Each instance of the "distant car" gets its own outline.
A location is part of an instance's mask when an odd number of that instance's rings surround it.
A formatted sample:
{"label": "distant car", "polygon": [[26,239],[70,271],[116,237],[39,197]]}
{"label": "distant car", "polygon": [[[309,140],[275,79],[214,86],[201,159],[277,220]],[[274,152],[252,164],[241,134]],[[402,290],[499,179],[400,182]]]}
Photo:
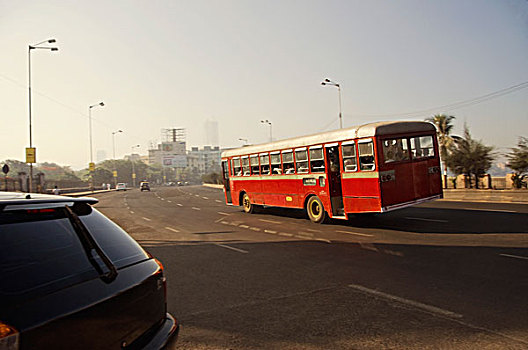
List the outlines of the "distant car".
{"label": "distant car", "polygon": [[144,191],[150,191],[150,189],[149,182],[141,182],[140,185],[140,190],[142,191],[146,190]]}
{"label": "distant car", "polygon": [[124,183],[117,183],[116,188],[117,191],[121,191],[120,190],[126,191],[127,189],[126,184]]}
{"label": "distant car", "polygon": [[121,228],[92,207],[98,199],[83,197],[77,198],[61,196],[0,192],[0,282],[0,349],[26,349],[37,348],[60,349],[160,349],[172,342],[179,330],[179,324],[167,311],[166,280],[162,264],[148,253]]}

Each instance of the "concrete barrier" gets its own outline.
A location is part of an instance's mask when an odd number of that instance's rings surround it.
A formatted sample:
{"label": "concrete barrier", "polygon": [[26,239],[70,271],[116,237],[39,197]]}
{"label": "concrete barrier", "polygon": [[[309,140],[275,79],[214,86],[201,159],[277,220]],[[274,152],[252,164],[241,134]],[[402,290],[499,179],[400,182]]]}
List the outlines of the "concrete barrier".
{"label": "concrete barrier", "polygon": [[444,189],[444,200],[451,201],[480,202],[516,203],[521,204],[528,204],[528,190],[502,190],[470,189]]}

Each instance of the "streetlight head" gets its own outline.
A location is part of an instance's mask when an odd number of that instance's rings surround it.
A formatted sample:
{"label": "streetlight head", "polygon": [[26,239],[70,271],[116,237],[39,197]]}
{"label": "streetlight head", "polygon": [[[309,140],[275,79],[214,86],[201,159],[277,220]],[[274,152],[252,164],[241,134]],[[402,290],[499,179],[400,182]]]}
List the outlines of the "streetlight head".
{"label": "streetlight head", "polygon": [[104,106],[104,102],[100,102],[99,104],[100,106]]}
{"label": "streetlight head", "polygon": [[50,39],[49,38],[48,43],[54,43],[57,41],[54,39]]}
{"label": "streetlight head", "polygon": [[116,131],[119,132],[120,132],[120,133],[124,131],[120,130]]}
{"label": "streetlight head", "polygon": [[324,82],[321,82],[321,85],[326,85],[326,82],[322,81]]}
{"label": "streetlight head", "polygon": [[331,81],[327,78],[325,78],[324,82],[328,83],[329,82]]}
{"label": "streetlight head", "polygon": [[53,48],[52,46],[51,51],[58,51],[58,48],[54,47]]}

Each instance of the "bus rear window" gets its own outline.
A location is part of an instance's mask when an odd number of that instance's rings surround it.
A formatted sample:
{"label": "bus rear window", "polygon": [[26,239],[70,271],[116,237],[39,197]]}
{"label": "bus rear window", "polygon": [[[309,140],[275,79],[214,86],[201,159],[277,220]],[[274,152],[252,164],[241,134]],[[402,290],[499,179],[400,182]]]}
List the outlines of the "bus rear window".
{"label": "bus rear window", "polygon": [[397,162],[409,160],[409,154],[408,150],[407,139],[403,138],[396,138],[394,139],[386,139],[382,141],[383,154],[385,163]]}
{"label": "bus rear window", "polygon": [[359,141],[358,144],[359,158],[360,166],[360,170],[365,171],[370,171],[375,170],[375,160],[372,139],[367,141]]}
{"label": "bus rear window", "polygon": [[421,136],[419,137],[415,137],[410,139],[411,151],[413,159],[416,159],[430,157],[434,157],[435,155],[433,141],[433,136]]}

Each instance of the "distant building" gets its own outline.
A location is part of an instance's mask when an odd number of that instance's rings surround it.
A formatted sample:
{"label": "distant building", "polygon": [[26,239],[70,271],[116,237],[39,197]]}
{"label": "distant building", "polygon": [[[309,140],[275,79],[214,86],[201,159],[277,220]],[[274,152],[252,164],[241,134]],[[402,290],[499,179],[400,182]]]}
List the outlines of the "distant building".
{"label": "distant building", "polygon": [[210,146],[204,146],[201,150],[197,147],[192,147],[190,151],[187,152],[187,157],[188,167],[192,169],[196,169],[199,174],[202,175],[207,174],[213,172],[220,172],[221,158],[221,149],[217,146],[212,147]]}

